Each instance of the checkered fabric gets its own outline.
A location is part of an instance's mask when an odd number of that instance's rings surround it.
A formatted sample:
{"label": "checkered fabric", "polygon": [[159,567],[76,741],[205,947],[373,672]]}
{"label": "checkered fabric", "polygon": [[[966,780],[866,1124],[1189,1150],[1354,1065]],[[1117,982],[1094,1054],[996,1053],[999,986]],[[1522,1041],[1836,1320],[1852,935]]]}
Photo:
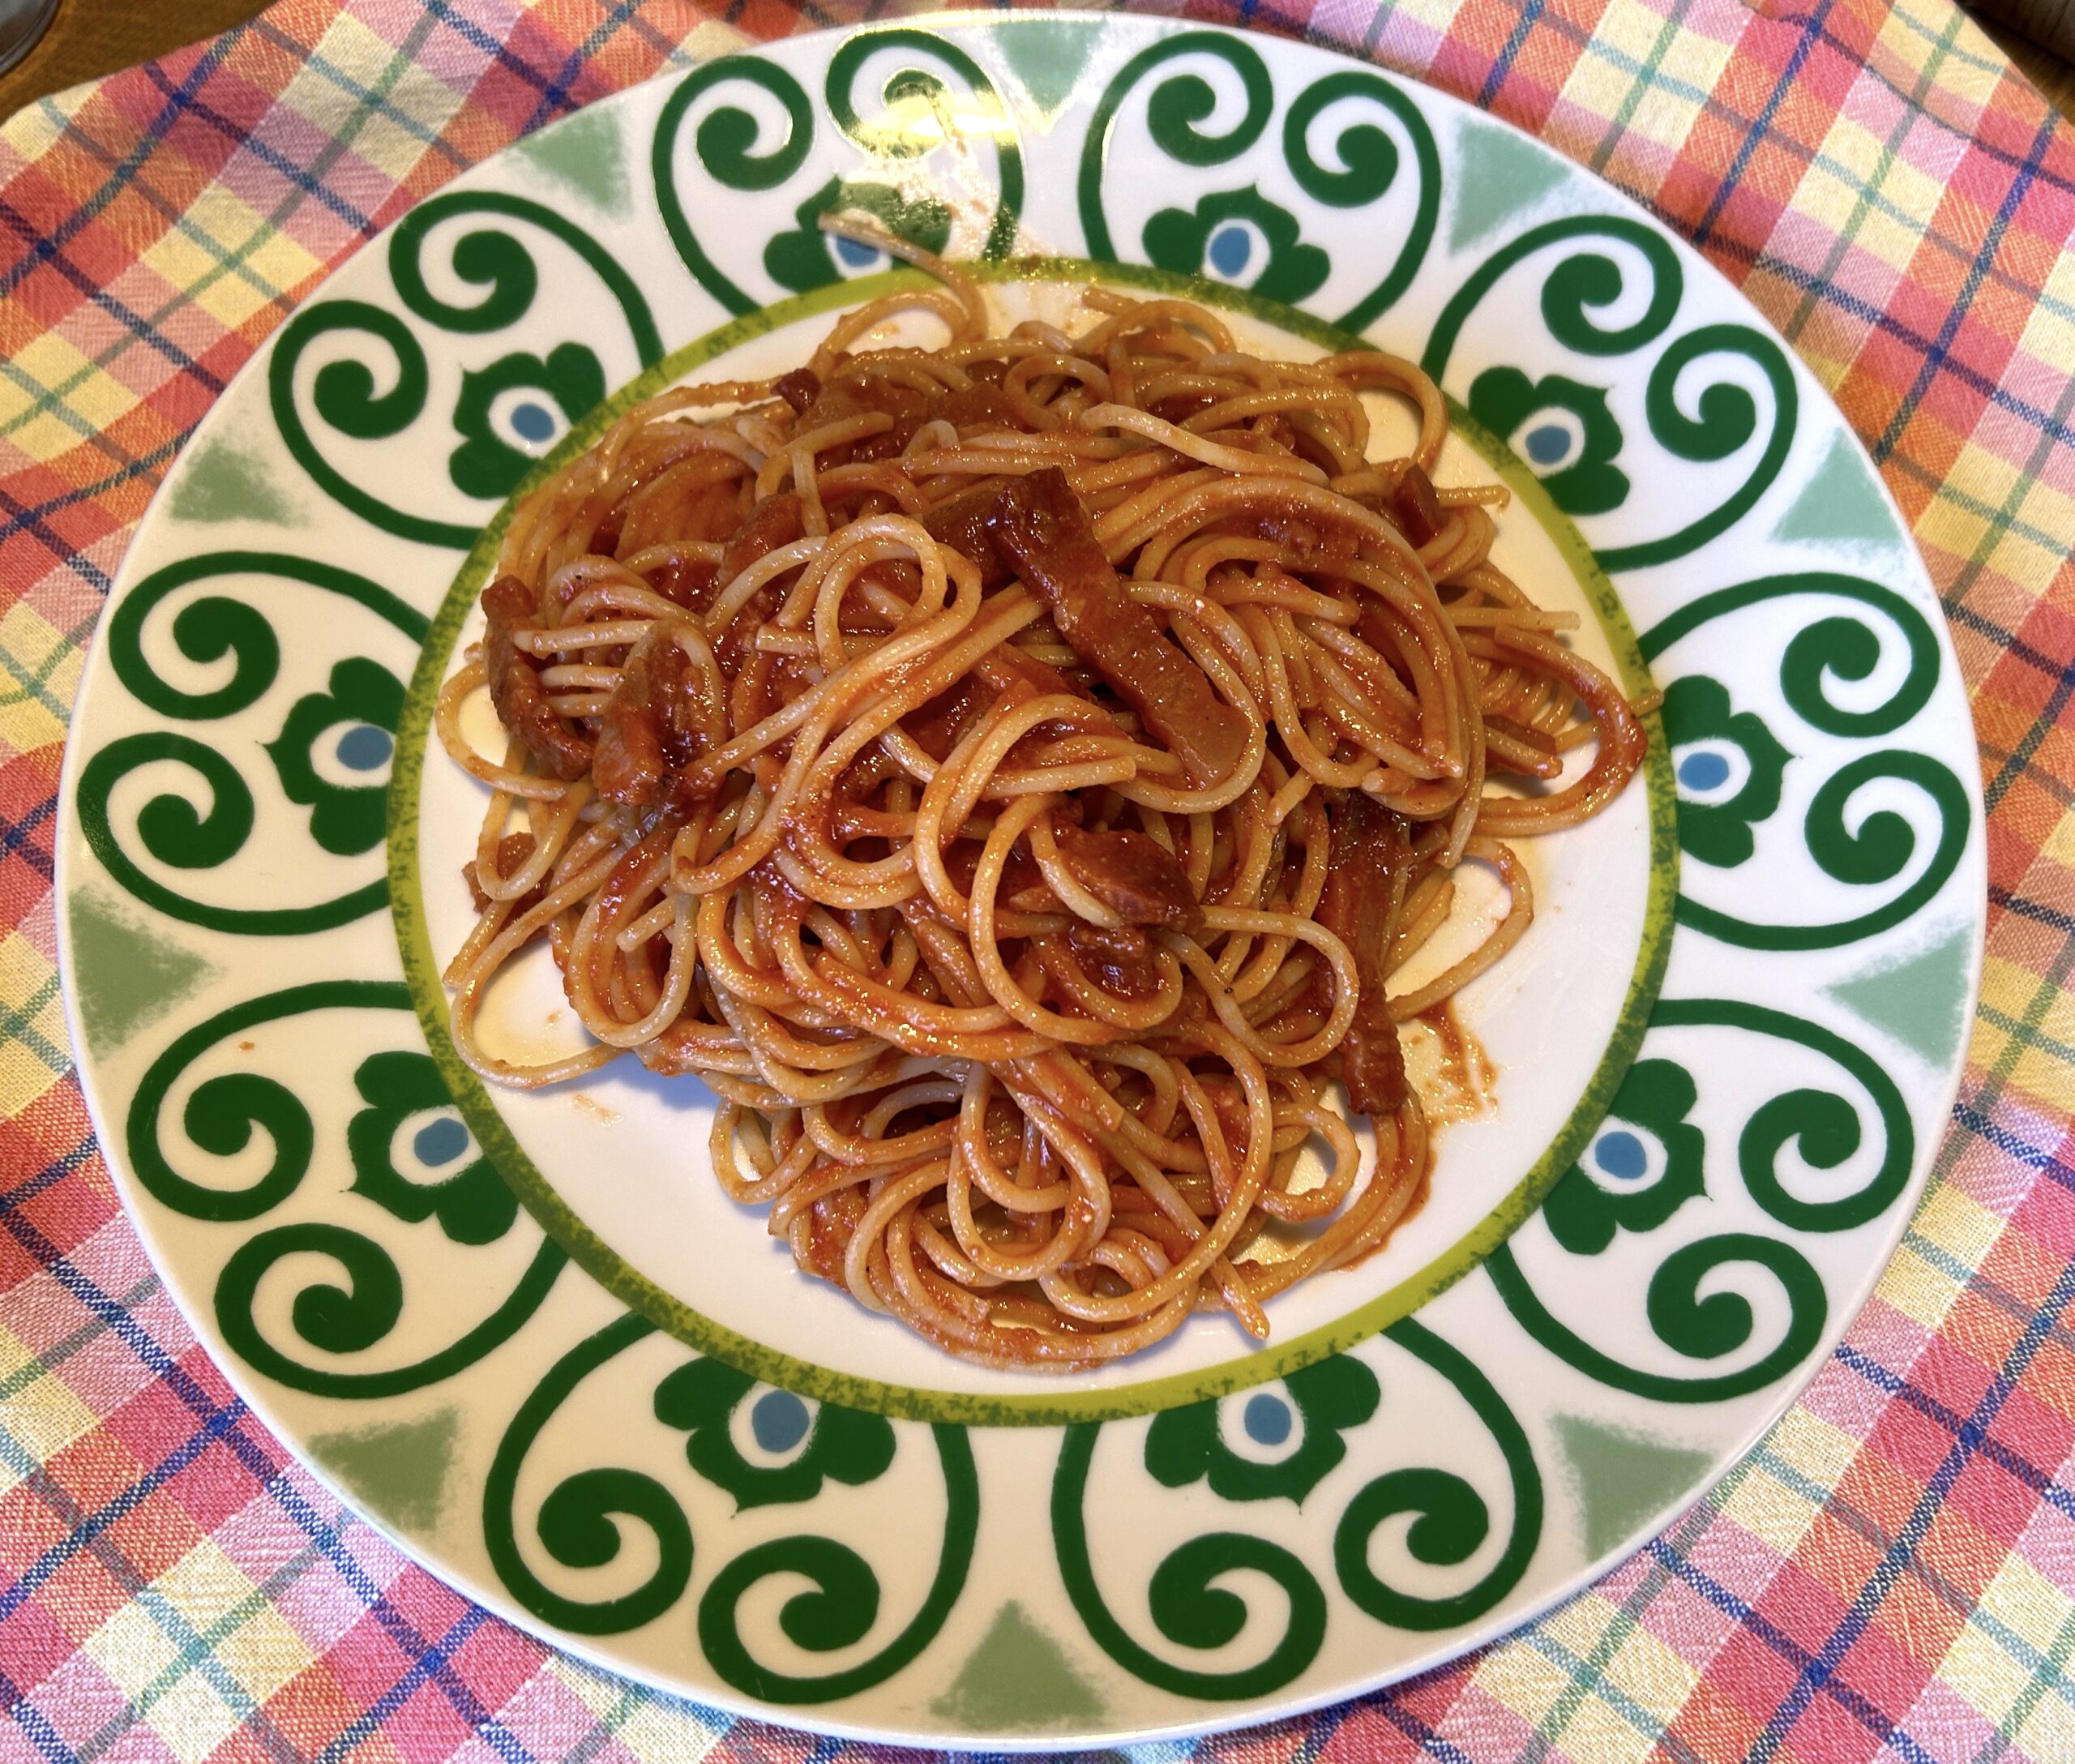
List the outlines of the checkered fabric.
{"label": "checkered fabric", "polygon": [[[1259,6],[1195,0],[1191,11],[1346,48],[1462,95],[1528,128],[1649,203],[1735,279],[1833,391],[1911,520],[1949,613],[1979,725],[1992,883],[1986,988],[1964,1086],[1930,1194],[1875,1300],[1797,1407],[1718,1490],[1601,1584],[1508,1641],[1386,1694],[1196,1749],[1232,1758],[1908,1761],[2075,1760],[2075,136],[1946,0],[1270,0]],[[86,645],[134,523],[191,426],[283,315],[343,256],[456,172],[600,95],[742,41],[845,20],[810,0],[734,0],[724,16],[686,0],[282,0],[249,28],[32,108],[0,130],[0,1758],[267,1761],[830,1758],[847,1749],[676,1702],[579,1664],[470,1606],[349,1514],[258,1424],[194,1343],[120,1212],[72,1074],[56,978],[51,857],[60,748]]]}

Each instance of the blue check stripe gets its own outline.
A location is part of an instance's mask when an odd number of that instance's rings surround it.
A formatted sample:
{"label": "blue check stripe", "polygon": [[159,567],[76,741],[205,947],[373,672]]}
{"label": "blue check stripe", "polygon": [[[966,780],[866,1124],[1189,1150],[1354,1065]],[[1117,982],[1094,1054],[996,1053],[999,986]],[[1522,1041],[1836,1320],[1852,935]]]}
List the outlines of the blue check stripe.
{"label": "blue check stripe", "polygon": [[1518,54],[1544,11],[1545,0],[1529,0],[1521,6],[1520,17],[1504,43],[1477,95],[1475,101],[1480,107],[1490,109],[1509,74]]}

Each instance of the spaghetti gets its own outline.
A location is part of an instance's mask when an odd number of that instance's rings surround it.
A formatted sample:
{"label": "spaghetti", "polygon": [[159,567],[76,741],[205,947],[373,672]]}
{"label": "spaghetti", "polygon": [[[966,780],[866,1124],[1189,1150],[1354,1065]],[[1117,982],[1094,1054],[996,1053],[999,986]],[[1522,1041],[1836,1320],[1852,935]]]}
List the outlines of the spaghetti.
{"label": "spaghetti", "polygon": [[[1645,734],[1616,686],[1559,640],[1570,616],[1542,610],[1489,561],[1502,487],[1435,488],[1448,414],[1438,388],[1410,362],[1364,350],[1303,365],[1246,354],[1210,310],[1091,289],[1080,335],[1029,320],[995,336],[976,288],[930,259],[939,285],[874,301],[841,319],[806,366],[778,379],[678,387],[632,410],[516,507],[484,606],[487,628],[438,702],[442,742],[491,793],[469,876],[480,917],[448,970],[456,1044],[486,1079],[527,1087],[574,1078],[628,1051],[659,1073],[699,1075],[719,1094],[712,1161],[728,1196],[767,1212],[798,1264],[954,1353],[1005,1366],[1070,1370],[1136,1352],[1213,1307],[1265,1338],[1268,1299],[1379,1246],[1423,1190],[1431,1141],[1398,1038],[1518,942],[1533,907],[1512,840],[1574,825],[1609,803],[1641,761]],[[544,936],[590,1045],[533,1064],[499,1057],[477,1033],[486,988],[514,955]],[[1457,865],[1488,864],[1506,887],[1505,917],[1474,951],[1416,988],[1388,983],[1449,916]],[[1409,400],[1419,427],[1409,456],[1371,460],[1364,392]],[[875,326],[919,307],[949,328],[941,349],[862,347]],[[464,739],[463,704],[486,687],[509,741],[494,760]],[[1375,1128],[1372,1166],[1328,1090],[1336,1078]]]}

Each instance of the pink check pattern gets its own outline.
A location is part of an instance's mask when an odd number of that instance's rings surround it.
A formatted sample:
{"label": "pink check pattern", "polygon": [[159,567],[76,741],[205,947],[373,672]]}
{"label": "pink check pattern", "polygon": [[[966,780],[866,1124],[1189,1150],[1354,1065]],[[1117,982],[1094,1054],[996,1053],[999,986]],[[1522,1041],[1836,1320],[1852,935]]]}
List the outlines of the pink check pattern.
{"label": "pink check pattern", "polygon": [[[1649,203],[1738,282],[1832,389],[1902,504],[1945,600],[1979,721],[1992,871],[1987,989],[1936,1183],[1874,1302],[1789,1417],[1718,1490],[1599,1585],[1507,1641],[1416,1682],[1303,1719],[1173,1750],[1258,1764],[1290,1759],[1949,1764],[2075,1759],[2075,136],[1946,0],[1192,0],[1191,15],[1312,38],[1435,83],[1525,126]],[[457,171],[580,105],[691,58],[860,15],[798,0],[282,0],[246,28],[32,108],[0,131],[0,1762],[123,1759],[230,1763],[832,1758],[871,1750],[716,1715],[604,1676],[508,1628],[417,1568],[298,1466],[234,1397],[160,1287],[116,1201],[75,1079],[56,986],[52,859],[58,757],[83,655],[126,539],[185,435],[276,323],[342,256]]]}

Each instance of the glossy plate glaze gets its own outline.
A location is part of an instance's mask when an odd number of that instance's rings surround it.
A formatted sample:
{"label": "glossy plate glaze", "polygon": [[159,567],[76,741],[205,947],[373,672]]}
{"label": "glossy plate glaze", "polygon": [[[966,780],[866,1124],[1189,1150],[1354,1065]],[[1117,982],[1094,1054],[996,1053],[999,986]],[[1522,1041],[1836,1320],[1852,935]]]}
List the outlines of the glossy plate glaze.
{"label": "glossy plate glaze", "polygon": [[[1971,725],[1935,597],[1881,484],[1824,392],[1726,283],[1632,204],[1532,141],[1458,103],[1305,46],[1142,19],[960,17],[796,39],[606,100],[456,180],[336,273],[233,385],[182,456],[133,544],[91,665],[68,756],[62,851],[65,973],[89,1101],[147,1243],[209,1345],[271,1424],[434,1569],[516,1621],[614,1666],[713,1702],[847,1733],[995,1747],[1136,1738],[1246,1721],[1340,1698],[1429,1666],[1521,1621],[1636,1545],[1776,1419],[1866,1295],[1915,1205],[1953,1093],[1979,960],[1985,875]],[[975,267],[999,316],[1067,317],[1089,280],[1186,293],[1266,353],[1313,355],[1360,336],[1423,362],[1457,406],[1442,481],[1506,480],[1500,558],[1540,600],[1584,614],[1580,648],[1662,704],[1645,773],[1606,816],[1532,846],[1537,924],[1464,1005],[1498,1068],[1496,1107],[1445,1132],[1428,1203],[1379,1256],[1274,1300],[1265,1347],[1208,1315],[1137,1360],[1068,1380],[968,1368],[811,1282],[710,1177],[704,1089],[614,1068],[576,1090],[493,1096],[451,1055],[436,972],[462,936],[479,790],[426,744],[430,696],[464,642],[511,498],[633,400],[684,376],[764,373],[802,359],[836,310],[909,274],[815,227],[839,203]],[[531,973],[504,1001],[511,1032],[554,1034],[554,988]]]}

